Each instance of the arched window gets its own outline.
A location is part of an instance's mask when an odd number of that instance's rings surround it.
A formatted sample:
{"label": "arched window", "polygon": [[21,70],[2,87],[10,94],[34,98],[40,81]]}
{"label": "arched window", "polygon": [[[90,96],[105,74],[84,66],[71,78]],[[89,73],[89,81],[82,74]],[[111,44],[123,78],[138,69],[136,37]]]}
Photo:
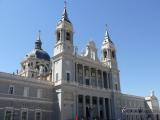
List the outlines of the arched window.
{"label": "arched window", "polygon": [[67,76],[66,75],[67,81],[70,81],[70,73],[67,72],[66,74]]}
{"label": "arched window", "polygon": [[66,32],[66,40],[71,40],[71,36],[69,32]]}
{"label": "arched window", "polygon": [[115,53],[116,52],[112,51],[112,57],[115,58]]}
{"label": "arched window", "polygon": [[108,57],[107,56],[107,51],[105,49],[104,54],[104,58]]}
{"label": "arched window", "polygon": [[60,31],[57,31],[57,43],[60,39]]}

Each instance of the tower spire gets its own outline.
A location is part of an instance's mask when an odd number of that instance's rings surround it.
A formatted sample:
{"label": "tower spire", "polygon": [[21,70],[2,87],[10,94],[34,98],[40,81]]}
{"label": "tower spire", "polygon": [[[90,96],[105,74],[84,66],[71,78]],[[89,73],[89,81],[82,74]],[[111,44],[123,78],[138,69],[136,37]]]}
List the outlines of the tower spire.
{"label": "tower spire", "polygon": [[41,31],[39,29],[37,37],[37,41],[41,41],[41,36],[40,38],[41,34]]}
{"label": "tower spire", "polygon": [[104,42],[108,42],[113,43],[110,37],[110,35],[108,29],[108,25],[106,23],[106,30],[105,35]]}
{"label": "tower spire", "polygon": [[64,2],[64,7],[63,14],[61,20],[62,22],[64,20],[70,23],[71,23],[68,17],[67,8],[67,4],[66,0]]}
{"label": "tower spire", "polygon": [[39,29],[37,37],[35,44],[35,49],[41,49],[39,50],[43,49],[40,47],[42,47],[41,36],[41,31]]}
{"label": "tower spire", "polygon": [[68,7],[67,6],[67,4],[66,0],[64,2],[64,8]]}
{"label": "tower spire", "polygon": [[108,30],[108,25],[106,23],[106,29],[105,38],[109,38],[110,40],[110,36]]}
{"label": "tower spire", "polygon": [[[64,0],[64,8],[62,16],[60,20],[57,25],[56,30],[56,41],[54,56],[58,55],[60,53],[64,52],[70,54],[72,54],[74,50],[73,43],[73,26],[68,17],[67,10],[67,4],[66,0]],[[61,49],[62,47],[63,49],[63,50]]]}

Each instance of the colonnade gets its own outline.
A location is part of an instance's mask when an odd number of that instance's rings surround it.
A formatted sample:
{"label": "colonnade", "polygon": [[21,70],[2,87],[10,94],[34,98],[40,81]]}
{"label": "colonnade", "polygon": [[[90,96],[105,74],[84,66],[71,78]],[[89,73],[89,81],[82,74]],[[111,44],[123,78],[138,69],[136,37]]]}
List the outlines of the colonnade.
{"label": "colonnade", "polygon": [[108,72],[101,70],[97,68],[92,67],[81,64],[76,64],[76,72],[75,70],[76,77],[75,81],[79,83],[81,85],[85,85],[87,86],[100,88],[111,89],[112,85],[111,84],[111,74]]}
{"label": "colonnade", "polygon": [[77,110],[78,116],[80,119],[83,118],[87,120],[92,119],[96,119],[94,118],[98,119],[105,120],[110,120],[111,118],[112,107],[111,104],[111,99],[107,98],[94,96],[84,95],[78,95],[77,98]]}

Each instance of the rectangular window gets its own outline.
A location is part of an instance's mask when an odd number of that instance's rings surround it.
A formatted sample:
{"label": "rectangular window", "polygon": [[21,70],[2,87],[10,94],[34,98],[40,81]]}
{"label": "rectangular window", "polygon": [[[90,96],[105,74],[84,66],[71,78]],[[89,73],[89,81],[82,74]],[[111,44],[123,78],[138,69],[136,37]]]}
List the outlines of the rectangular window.
{"label": "rectangular window", "polygon": [[29,87],[24,87],[24,97],[28,97],[29,95]]}
{"label": "rectangular window", "polygon": [[42,98],[42,89],[38,89],[37,92],[37,98]]}
{"label": "rectangular window", "polygon": [[14,85],[10,85],[9,88],[8,93],[10,94],[14,94]]}
{"label": "rectangular window", "polygon": [[5,115],[5,120],[12,120],[12,111],[8,110],[6,110]]}
{"label": "rectangular window", "polygon": [[58,81],[58,73],[56,73],[56,81]]}
{"label": "rectangular window", "polygon": [[78,103],[83,103],[83,96],[82,95],[78,95]]}
{"label": "rectangular window", "polygon": [[86,96],[85,99],[87,105],[90,104],[90,97],[88,96]]}
{"label": "rectangular window", "polygon": [[28,116],[27,118],[27,111],[22,111],[21,116],[21,120],[27,120]]}
{"label": "rectangular window", "polygon": [[100,98],[99,100],[99,104],[102,105],[103,105],[103,98]]}
{"label": "rectangular window", "polygon": [[67,81],[70,81],[70,73],[67,73]]}
{"label": "rectangular window", "polygon": [[93,105],[97,105],[97,97],[93,97],[92,99],[92,103]]}
{"label": "rectangular window", "polygon": [[89,79],[85,79],[86,81],[86,85],[90,86],[88,85],[90,85],[90,80]]}
{"label": "rectangular window", "polygon": [[41,120],[41,112],[36,112],[35,116],[35,120]]}

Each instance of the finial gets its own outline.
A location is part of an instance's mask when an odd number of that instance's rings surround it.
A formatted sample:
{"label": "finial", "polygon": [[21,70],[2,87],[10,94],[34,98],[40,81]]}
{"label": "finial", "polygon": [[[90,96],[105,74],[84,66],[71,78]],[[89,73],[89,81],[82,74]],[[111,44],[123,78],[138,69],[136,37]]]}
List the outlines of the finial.
{"label": "finial", "polygon": [[106,32],[105,37],[108,37],[109,38],[108,26],[106,23]]}
{"label": "finial", "polygon": [[41,36],[41,31],[39,29],[37,39],[35,43],[35,49],[43,49],[41,48],[42,44],[40,36]]}
{"label": "finial", "polygon": [[39,29],[38,33],[37,40],[41,40],[40,35],[41,37],[41,31]]}
{"label": "finial", "polygon": [[64,0],[64,7],[63,14],[61,20],[62,22],[64,20],[70,23],[71,23],[68,17],[67,10],[66,6],[67,8],[67,4],[66,0]]}
{"label": "finial", "polygon": [[68,7],[67,6],[67,2],[68,1],[64,0],[64,8]]}
{"label": "finial", "polygon": [[106,29],[104,42],[108,42],[113,43],[111,40],[108,30],[108,25],[106,23],[105,27],[106,25]]}

